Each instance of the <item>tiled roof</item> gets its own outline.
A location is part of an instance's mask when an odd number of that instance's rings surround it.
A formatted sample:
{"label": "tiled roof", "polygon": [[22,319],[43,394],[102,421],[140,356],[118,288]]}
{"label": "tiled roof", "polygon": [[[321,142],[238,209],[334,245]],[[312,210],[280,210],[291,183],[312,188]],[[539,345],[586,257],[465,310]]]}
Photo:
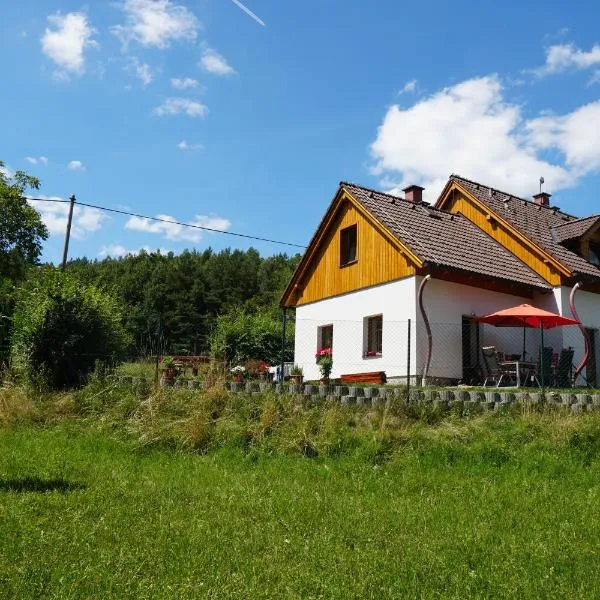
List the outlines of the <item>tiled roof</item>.
{"label": "tiled roof", "polygon": [[450,175],[450,181],[454,181],[472,195],[509,223],[522,234],[530,239],[575,274],[582,274],[600,279],[600,270],[583,258],[560,244],[560,239],[553,237],[553,231],[567,223],[574,223],[582,220],[551,206],[541,206],[533,202],[467,179],[457,175]]}
{"label": "tiled roof", "polygon": [[549,289],[547,282],[511,253],[463,216],[436,209],[423,203],[418,205],[399,197],[379,192],[350,183],[341,182],[341,186],[349,192],[361,205],[423,261],[469,273],[474,273],[496,279],[505,280],[538,288]]}
{"label": "tiled roof", "polygon": [[560,243],[572,239],[581,237],[583,235],[600,220],[600,215],[591,215],[593,216],[573,220],[554,227],[553,237]]}

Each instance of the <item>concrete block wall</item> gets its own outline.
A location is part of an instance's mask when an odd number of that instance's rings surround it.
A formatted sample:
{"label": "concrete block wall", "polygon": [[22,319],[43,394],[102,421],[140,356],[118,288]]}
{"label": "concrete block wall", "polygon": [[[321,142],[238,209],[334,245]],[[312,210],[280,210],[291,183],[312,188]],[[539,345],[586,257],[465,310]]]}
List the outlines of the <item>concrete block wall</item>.
{"label": "concrete block wall", "polygon": [[[516,404],[530,406],[542,402],[542,394],[538,392],[503,391],[501,387],[475,391],[459,388],[452,388],[437,390],[422,388],[411,388],[409,398],[405,397],[406,389],[401,386],[320,385],[310,384],[296,385],[292,383],[279,384],[259,381],[249,382],[227,382],[227,389],[233,393],[258,394],[268,392],[298,396],[317,404],[327,401],[338,402],[343,405],[378,406],[395,399],[408,405],[429,406],[451,410],[465,415],[492,410],[504,410]],[[546,405],[576,413],[592,411],[600,411],[600,394],[547,392],[545,396]],[[110,376],[109,381],[123,385],[149,387],[154,383],[150,379],[122,376]],[[204,390],[206,386],[195,380],[176,380],[170,383],[162,380],[160,385],[177,389]]]}

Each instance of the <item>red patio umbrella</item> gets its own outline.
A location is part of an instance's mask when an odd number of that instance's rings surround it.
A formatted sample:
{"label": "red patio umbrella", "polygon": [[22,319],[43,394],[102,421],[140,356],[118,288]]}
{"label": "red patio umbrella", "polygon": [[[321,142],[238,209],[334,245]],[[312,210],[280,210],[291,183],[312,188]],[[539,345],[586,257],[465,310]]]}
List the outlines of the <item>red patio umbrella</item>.
{"label": "red patio umbrella", "polygon": [[[573,319],[532,306],[528,304],[522,304],[514,307],[498,311],[482,317],[478,317],[478,322],[488,323],[498,327],[521,327],[539,328],[541,336],[541,348],[544,348],[543,330],[550,329],[558,326],[569,325],[579,325],[579,322]],[[543,350],[539,353],[542,361],[541,367],[542,377],[542,388],[544,384],[543,379]],[[525,354],[525,330],[524,328],[523,351],[523,357]]]}
{"label": "red patio umbrella", "polygon": [[498,311],[482,317],[479,317],[478,321],[502,327],[516,327],[521,326],[525,327],[549,329],[559,326],[568,325],[579,325],[578,321],[533,306],[528,304],[522,304],[514,307]]}

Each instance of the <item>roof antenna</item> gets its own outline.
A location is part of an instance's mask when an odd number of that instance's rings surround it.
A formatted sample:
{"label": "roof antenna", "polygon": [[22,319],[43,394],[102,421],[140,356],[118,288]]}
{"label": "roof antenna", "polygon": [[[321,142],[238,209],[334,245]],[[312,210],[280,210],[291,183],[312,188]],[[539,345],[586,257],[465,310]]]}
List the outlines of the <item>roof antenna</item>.
{"label": "roof antenna", "polygon": [[544,178],[542,175],[539,180],[540,186],[540,193],[542,193],[542,185],[543,185],[545,181],[544,182]]}

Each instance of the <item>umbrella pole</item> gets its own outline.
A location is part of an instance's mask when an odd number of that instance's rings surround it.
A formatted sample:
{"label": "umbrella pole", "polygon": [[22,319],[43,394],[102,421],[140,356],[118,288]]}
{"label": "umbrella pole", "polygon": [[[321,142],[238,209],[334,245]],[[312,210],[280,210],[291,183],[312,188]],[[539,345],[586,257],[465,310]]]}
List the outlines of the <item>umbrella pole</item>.
{"label": "umbrella pole", "polygon": [[527,328],[523,327],[523,345],[522,360],[526,361],[526,329]]}
{"label": "umbrella pole", "polygon": [[544,394],[544,388],[545,384],[544,377],[545,372],[544,365],[544,336],[543,323],[540,323],[541,342],[540,359],[540,378],[542,394]]}

